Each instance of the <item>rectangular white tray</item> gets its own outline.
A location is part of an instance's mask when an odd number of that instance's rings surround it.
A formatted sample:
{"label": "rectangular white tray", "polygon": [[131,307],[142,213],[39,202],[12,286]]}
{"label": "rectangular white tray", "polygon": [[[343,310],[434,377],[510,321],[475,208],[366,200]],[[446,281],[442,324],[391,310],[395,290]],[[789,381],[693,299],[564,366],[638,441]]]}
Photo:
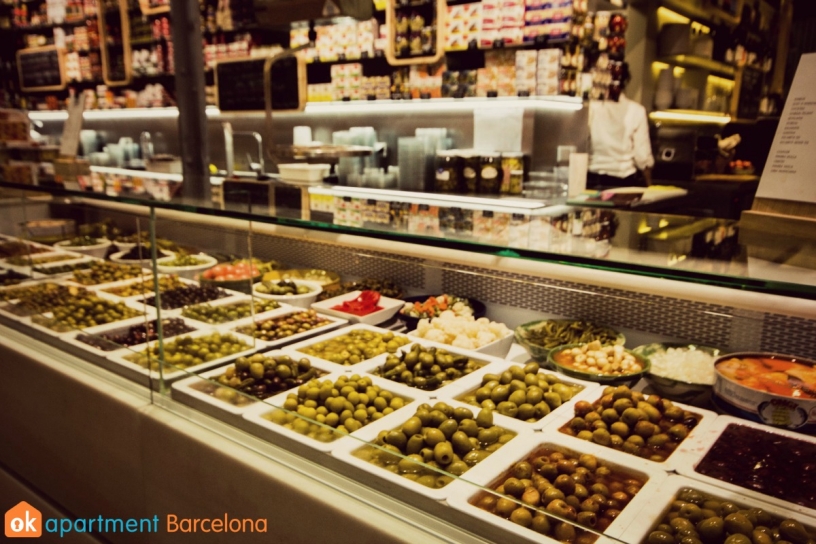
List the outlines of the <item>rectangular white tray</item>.
{"label": "rectangular white tray", "polygon": [[[269,348],[281,348],[303,339],[313,337],[343,326],[347,324],[347,320],[321,314],[317,314],[322,318],[326,319],[328,323],[319,327],[281,339],[265,342],[265,345]],[[304,308],[292,307],[271,317],[269,317],[259,320],[258,319],[248,318],[230,323],[227,327],[218,327],[224,330],[234,331],[240,327],[252,324],[254,322],[262,322],[269,319],[274,319],[282,317],[286,315],[308,311]]]}
{"label": "rectangular white tray", "polygon": [[[158,371],[150,371],[124,358],[129,355],[142,352],[148,347],[145,343],[109,353],[106,358],[109,363],[108,368],[121,375],[136,382],[146,384],[146,380],[150,380],[151,387],[158,389],[161,384]],[[194,373],[221,366],[240,356],[252,354],[266,347],[264,343],[238,333],[232,333],[238,339],[243,341],[252,347],[243,351],[184,369],[166,368],[163,375],[164,383],[170,383],[188,376]],[[212,334],[216,330],[201,330],[187,334],[193,337],[198,337]]]}
{"label": "rectangular white tray", "polygon": [[[118,280],[114,282],[109,282],[90,285],[84,285],[77,282],[73,281],[73,276],[70,276],[64,279],[65,284],[74,286],[83,287],[89,289],[98,290],[118,284],[123,281],[128,281],[126,280]],[[138,279],[145,279],[152,278],[153,274],[151,270],[143,267],[142,274],[139,278],[128,278],[129,280]],[[92,260],[101,260],[99,259],[88,258]]]}
{"label": "rectangular white tray", "polygon": [[[217,307],[248,302],[253,299],[248,295],[234,296],[221,299],[217,299],[213,301],[192,306],[207,305]],[[294,309],[291,305],[279,302],[279,308],[265,312],[257,313],[253,316],[255,320],[261,320],[290,312]],[[232,328],[237,323],[242,322],[248,319],[246,317],[222,323],[214,324],[210,324],[196,320],[190,317],[184,317],[187,319],[202,326],[221,328]],[[179,314],[183,314],[183,310],[190,307],[180,308]],[[263,300],[255,297],[255,300]],[[267,300],[264,302],[271,302]]]}
{"label": "rectangular white tray", "polygon": [[[715,422],[698,435],[688,444],[682,444],[680,448],[681,460],[676,469],[679,474],[741,495],[748,499],[754,499],[764,501],[783,509],[798,512],[816,519],[816,510],[726,482],[696,472],[696,468],[723,432],[729,425],[734,424],[745,426],[816,445],[816,437],[777,428],[730,416],[719,416]],[[814,483],[803,481],[803,485],[814,485]]]}
{"label": "rectangular white tray", "polygon": [[666,473],[642,462],[633,461],[626,455],[582,440],[575,444],[563,444],[561,437],[551,431],[529,433],[514,444],[512,450],[501,448],[502,456],[492,455],[479,464],[484,468],[477,473],[473,469],[465,473],[462,478],[450,484],[452,489],[447,498],[448,505],[456,509],[489,522],[514,534],[535,542],[556,542],[556,541],[501,517],[483,510],[473,505],[469,501],[473,496],[482,492],[481,486],[488,487],[519,462],[538,449],[545,446],[564,453],[589,454],[596,456],[603,466],[607,466],[646,480],[642,488],[623,509],[620,514],[604,532],[606,536],[614,538],[619,536],[629,525],[643,507],[654,499],[654,494],[667,477]]}
{"label": "rectangular white tray", "polygon": [[[55,331],[47,327],[35,323],[32,316],[21,318],[17,318],[18,321],[38,331],[54,337],[60,337],[64,335],[79,332],[84,332],[92,334],[101,327],[107,327],[111,325],[122,326],[125,324],[133,324],[144,320],[145,316],[149,319],[155,319],[155,314],[148,309],[145,309],[138,305],[134,305],[128,302],[123,302],[124,305],[135,310],[142,312],[145,315],[136,316],[122,320],[83,329],[76,329],[72,331]],[[40,314],[45,317],[52,317],[51,313]]]}
{"label": "rectangular white tray", "polygon": [[816,533],[816,519],[767,502],[747,497],[741,492],[736,492],[682,476],[676,475],[670,475],[663,483],[653,496],[652,500],[643,507],[632,522],[620,536],[621,540],[625,542],[646,542],[649,534],[663,518],[665,514],[669,509],[678,492],[685,488],[691,488],[722,500],[726,500],[746,508],[761,508],[770,514],[783,519],[794,519],[808,526],[812,534]]}
{"label": "rectangular white tray", "polygon": [[[143,279],[139,278],[133,278],[116,282],[114,282],[100,286],[92,286],[89,288],[103,295],[116,299],[127,300],[140,300],[145,297],[145,294],[140,294],[129,297],[122,297],[106,291],[109,289],[126,286],[139,282],[146,281],[152,282],[152,274],[147,278]],[[186,285],[198,285],[198,282],[179,277],[180,282]],[[164,274],[159,274],[159,277],[164,277],[170,275]],[[152,285],[150,293],[152,293]]]}
{"label": "rectangular white tray", "polygon": [[[239,298],[246,296],[245,294],[227,289],[222,289],[226,294],[226,296],[207,302],[212,303],[218,301],[234,301]],[[161,309],[161,315],[167,317],[171,316],[173,317],[180,316],[184,306],[171,309]],[[140,296],[135,298],[134,302],[155,308],[155,306],[146,303],[146,301],[155,295],[151,293],[146,296]],[[187,280],[184,282],[193,285],[198,285],[198,283],[191,280]]]}
{"label": "rectangular white tray", "polygon": [[[175,400],[192,407],[215,418],[245,429],[249,426],[243,415],[247,411],[259,401],[239,407],[218,399],[211,395],[206,393],[195,387],[206,379],[214,380],[220,376],[229,365],[199,373],[200,377],[194,376],[172,383],[172,395]],[[312,367],[327,373],[317,379],[323,380],[329,375],[340,375],[344,373],[344,369],[335,364],[300,353],[300,358],[306,358],[312,363]],[[287,355],[295,359],[291,353],[279,350],[262,353],[268,357]],[[282,393],[288,394],[292,389]],[[269,399],[282,394],[278,393]]]}
{"label": "rectangular white tray", "polygon": [[[379,333],[381,334],[392,333],[396,336],[406,337],[406,335],[382,328],[365,324],[358,323],[352,324],[339,330],[335,330],[288,346],[284,349],[301,353],[300,348],[307,347],[317,343],[323,342],[339,336],[347,334],[354,330],[365,330]],[[382,354],[354,365],[343,366],[351,371],[358,372],[364,371],[367,366],[362,366],[372,364],[372,361],[384,361],[387,354]]]}
{"label": "rectangular white tray", "polygon": [[[432,489],[405,478],[354,456],[353,452],[366,445],[366,443],[375,441],[380,431],[386,431],[396,429],[413,416],[415,410],[407,412],[400,410],[401,417],[394,419],[393,414],[362,429],[351,436],[343,438],[337,442],[332,451],[332,455],[358,468],[387,480],[397,485],[410,489],[419,494],[435,500],[445,500],[450,496],[455,481],[439,489]],[[494,413],[494,424],[518,434],[498,450],[466,472],[464,477],[471,479],[484,479],[490,472],[489,466],[484,465],[494,457],[505,459],[513,451],[525,436],[532,434],[520,421],[502,416]],[[474,417],[478,414],[479,410],[459,402],[446,399],[440,399],[454,408],[467,408],[472,410]],[[433,405],[436,401],[430,399],[429,403]]]}
{"label": "rectangular white tray", "polygon": [[[290,391],[275,396],[255,404],[242,415],[251,425],[247,427],[248,431],[270,442],[276,442],[280,434],[321,452],[328,452],[335,448],[338,443],[344,440],[353,438],[345,437],[325,444],[265,419],[261,416],[282,407]],[[427,397],[423,395],[404,396],[391,389],[387,381],[371,377],[372,384],[379,386],[382,390],[389,391],[409,400],[402,408],[398,409],[377,421],[373,422],[350,434],[350,436],[358,436],[372,428],[383,429],[382,424],[397,426],[401,418],[408,419],[420,404],[427,401]],[[335,381],[341,376],[349,376],[345,371],[324,376],[320,379]]]}
{"label": "rectangular white tray", "polygon": [[382,309],[378,311],[362,316],[349,313],[333,309],[336,306],[345,302],[357,299],[363,291],[356,290],[351,292],[340,295],[318,302],[312,303],[311,307],[317,311],[325,314],[346,319],[351,323],[362,323],[371,325],[375,325],[386,322],[392,319],[398,310],[402,308],[404,304],[402,300],[381,296],[379,300],[379,305]]}
{"label": "rectangular white tray", "polygon": [[[43,279],[64,280],[74,273],[72,271],[64,272],[53,274],[49,274],[42,272],[36,271],[32,268],[26,268],[26,273],[37,279]],[[99,260],[93,257],[87,256],[82,256],[70,261],[51,263],[36,267],[47,270],[67,265],[72,265],[84,263],[88,263]],[[21,271],[24,269],[17,269]]]}
{"label": "rectangular white tray", "polygon": [[[664,462],[657,462],[641,458],[631,454],[623,454],[636,459],[640,459],[657,469],[669,472],[677,470],[677,467],[684,463],[683,457],[680,453],[683,444],[706,432],[707,428],[715,421],[718,416],[715,412],[674,402],[672,404],[702,417],[697,426],[692,429],[686,438]],[[566,440],[579,442],[583,441],[557,430],[570,421],[574,416],[574,412],[561,412],[558,417],[553,418],[549,421],[545,420],[544,430],[552,429]],[[593,403],[601,398],[602,389],[598,389],[594,398],[586,398],[588,402]],[[612,448],[604,447],[613,451]]]}

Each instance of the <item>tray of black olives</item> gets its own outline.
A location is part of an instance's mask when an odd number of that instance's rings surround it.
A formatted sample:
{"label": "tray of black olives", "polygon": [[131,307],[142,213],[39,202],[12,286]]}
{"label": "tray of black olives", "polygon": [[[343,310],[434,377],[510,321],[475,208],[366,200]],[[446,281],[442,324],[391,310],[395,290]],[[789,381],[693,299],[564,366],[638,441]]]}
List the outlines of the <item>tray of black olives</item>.
{"label": "tray of black olives", "polygon": [[646,506],[642,508],[634,520],[620,537],[621,541],[649,544],[663,544],[669,542],[704,542],[708,544],[773,544],[778,542],[805,543],[816,541],[816,519],[735,491],[725,489],[681,476],[672,475],[668,477]]}
{"label": "tray of black olives", "polygon": [[172,394],[174,399],[223,421],[243,427],[243,413],[259,400],[264,400],[302,385],[313,379],[322,379],[330,373],[342,373],[344,369],[334,364],[309,356],[278,350],[239,357],[227,366],[203,372],[196,376],[173,383]]}
{"label": "tray of black olives", "polygon": [[332,451],[332,455],[358,468],[435,500],[445,500],[453,489],[452,483],[457,476],[469,479],[482,471],[481,465],[497,451],[514,449],[519,439],[532,433],[518,421],[500,415],[491,410],[480,409],[447,399],[434,399],[418,405],[414,403],[412,411],[402,410],[399,415],[389,416],[356,434],[356,439],[342,439]]}
{"label": "tray of black olives", "polygon": [[[241,293],[223,289],[210,285],[197,285],[187,285],[160,293],[160,303],[163,315],[179,315],[184,307],[196,305],[236,296],[245,296]],[[139,300],[152,307],[156,307],[156,295],[151,295]]]}
{"label": "tray of black olives", "polygon": [[415,395],[408,397],[394,393],[387,382],[370,376],[342,372],[314,379],[294,390],[277,395],[251,407],[242,415],[247,422],[247,430],[260,437],[273,442],[279,441],[281,435],[323,452],[331,451],[336,441],[350,434],[356,437],[361,430],[394,416],[408,413],[426,399],[426,395]]}
{"label": "tray of black olives", "polygon": [[[142,316],[124,321],[103,326],[97,327],[91,331],[73,332],[60,336],[62,341],[91,354],[104,356],[108,353],[133,346],[137,346],[158,339],[158,320]],[[162,318],[162,338],[169,338],[207,328],[178,317]]]}
{"label": "tray of black olives", "polygon": [[523,436],[513,442],[513,448],[488,458],[475,469],[466,473],[464,479],[453,482],[447,499],[449,506],[534,542],[540,542],[547,537],[553,541],[570,542],[594,542],[596,537],[592,531],[614,538],[621,534],[631,523],[641,509],[654,500],[654,494],[666,480],[667,474],[663,471],[631,459],[626,455],[586,442],[565,446],[557,432],[546,431]]}

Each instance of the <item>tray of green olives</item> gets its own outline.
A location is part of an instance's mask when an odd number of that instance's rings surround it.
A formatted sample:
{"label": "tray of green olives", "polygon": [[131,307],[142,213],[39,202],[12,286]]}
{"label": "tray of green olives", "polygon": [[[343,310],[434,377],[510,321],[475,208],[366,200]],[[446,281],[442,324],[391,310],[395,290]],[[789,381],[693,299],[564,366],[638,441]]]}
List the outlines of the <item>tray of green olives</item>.
{"label": "tray of green olives", "polygon": [[[164,383],[168,384],[197,372],[203,371],[223,365],[234,359],[243,355],[250,355],[265,347],[264,343],[238,333],[207,329],[175,337],[164,342],[165,363],[161,367]],[[146,385],[149,381],[152,387],[158,390],[161,386],[158,342],[151,342],[112,352],[107,355],[108,368],[129,379]]]}
{"label": "tray of green olives", "polygon": [[50,278],[59,279],[63,279],[77,271],[88,270],[94,263],[103,262],[98,259],[86,256],[82,256],[69,261],[41,264],[28,269],[33,277],[37,279],[46,279]]}
{"label": "tray of green olives", "polygon": [[291,391],[280,394],[252,406],[242,415],[249,424],[248,431],[272,442],[279,442],[282,435],[319,451],[328,452],[334,448],[335,442],[349,435],[355,436],[368,427],[389,419],[401,417],[426,400],[426,396],[421,394],[406,396],[395,393],[388,382],[371,376],[341,372],[317,378]]}
{"label": "tray of green olives", "polygon": [[[155,294],[155,290],[154,279],[151,274],[148,278],[133,278],[104,285],[103,287],[93,286],[90,288],[104,295],[129,300],[139,300],[146,296]],[[161,293],[170,290],[188,286],[195,286],[199,284],[193,280],[189,280],[175,275],[163,274],[159,274],[159,289]]]}
{"label": "tray of green olives", "polygon": [[372,361],[384,361],[386,354],[395,353],[403,346],[411,342],[406,335],[399,334],[389,330],[366,324],[354,324],[304,341],[289,345],[286,349],[320,358],[345,367],[353,367],[354,371],[366,368],[358,365]]}
{"label": "tray of green olives", "polygon": [[[140,316],[129,319],[79,331],[72,331],[60,336],[60,340],[85,354],[89,353],[93,355],[104,357],[109,353],[133,346],[143,345],[147,339],[153,340],[158,337],[156,317]],[[162,334],[165,339],[209,328],[183,318],[162,316]]]}
{"label": "tray of green olives", "polygon": [[496,373],[488,369],[475,372],[465,377],[446,388],[446,395],[474,406],[495,409],[500,414],[524,421],[533,430],[542,429],[552,418],[556,418],[562,413],[571,411],[575,403],[581,400],[593,400],[597,398],[600,388],[597,384],[572,378],[550,371],[542,370],[539,363],[532,361],[524,365],[515,364],[499,369]]}
{"label": "tray of green olives", "polygon": [[684,456],[680,452],[684,443],[688,444],[705,432],[718,416],[714,412],[681,404],[653,395],[631,390],[626,386],[608,386],[595,391],[595,400],[581,400],[574,403],[571,410],[564,412],[546,423],[545,429],[557,429],[563,438],[565,444],[586,441],[636,457],[657,468],[670,472],[684,463]]}
{"label": "tray of green olives", "polygon": [[245,421],[242,416],[250,407],[260,400],[266,399],[300,386],[314,378],[322,379],[329,374],[336,373],[342,374],[345,369],[323,360],[302,354],[295,354],[278,350],[240,357],[227,366],[213,369],[185,379],[172,383],[172,396],[176,400],[223,421],[243,428]]}
{"label": "tray of green olives", "polygon": [[447,399],[436,399],[414,406],[413,410],[402,411],[400,416],[390,416],[364,429],[352,437],[341,439],[332,451],[332,455],[362,470],[435,500],[446,500],[453,488],[452,484],[458,475],[469,480],[484,472],[483,464],[495,451],[503,450],[497,457],[504,457],[504,450],[512,451],[521,437],[532,433],[519,421],[496,414],[492,410],[480,409]]}
{"label": "tray of green olives", "polygon": [[91,296],[74,300],[53,308],[51,312],[34,314],[21,320],[23,324],[50,336],[58,337],[73,332],[81,331],[92,334],[102,326],[113,324],[131,324],[140,318],[145,319],[155,319],[155,312],[131,302],[114,301],[99,297]]}
{"label": "tray of green olives", "polygon": [[687,537],[713,544],[739,544],[787,542],[816,542],[816,519],[788,509],[736,492],[677,475],[672,475],[667,478],[649,503],[645,505],[620,537],[625,542],[635,542],[647,544],[662,544],[668,542],[681,542]]}
{"label": "tray of green olives", "polygon": [[629,459],[626,455],[585,442],[565,446],[556,432],[546,431],[526,435],[514,441],[513,449],[485,460],[480,467],[452,484],[447,500],[451,507],[534,542],[593,542],[595,534],[583,528],[614,538],[621,534],[645,505],[654,500],[654,494],[666,480],[667,474],[663,471]]}

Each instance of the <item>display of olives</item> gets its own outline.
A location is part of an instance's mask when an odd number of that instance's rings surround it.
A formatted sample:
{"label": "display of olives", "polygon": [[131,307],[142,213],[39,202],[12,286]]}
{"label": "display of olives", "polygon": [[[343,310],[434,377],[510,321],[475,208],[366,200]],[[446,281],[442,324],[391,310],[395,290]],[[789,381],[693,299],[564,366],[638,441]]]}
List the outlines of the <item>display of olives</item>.
{"label": "display of olives", "polygon": [[86,298],[95,296],[92,292],[80,287],[59,285],[52,283],[43,283],[28,287],[4,291],[2,295],[9,300],[18,299],[5,310],[16,315],[25,316],[48,312],[54,308],[67,305],[80,298]]}
{"label": "display of olives", "polygon": [[[604,532],[644,485],[643,480],[607,466],[595,456],[544,447],[532,453],[523,460],[516,463],[501,477],[490,486],[497,493],[481,492],[471,499],[472,504],[491,513],[501,516],[521,526],[563,542],[576,543],[592,543],[597,536],[579,528],[583,526],[599,532]],[[560,519],[545,515],[545,511],[560,517]]]}
{"label": "display of olives", "polygon": [[[197,337],[187,336],[181,336],[164,343],[165,366],[170,366],[180,369],[184,369],[233,355],[254,348],[234,335],[216,332],[211,334]],[[159,369],[159,363],[160,347],[158,343],[154,343],[147,349],[138,353],[126,355],[124,359],[154,371]]]}
{"label": "display of olives", "polygon": [[389,331],[380,332],[364,329],[354,329],[346,333],[299,348],[298,351],[338,364],[349,366],[368,360],[384,353],[396,353],[400,347],[411,342],[406,336],[395,334]]}
{"label": "display of olives", "polygon": [[357,281],[344,282],[334,288],[326,289],[318,295],[318,300],[321,301],[355,291],[366,291],[366,290],[379,292],[384,297],[400,299],[404,296],[404,291],[396,284],[390,280],[380,280],[371,278],[367,278]]}
{"label": "display of olives", "polygon": [[92,261],[85,261],[81,262],[54,266],[35,266],[32,271],[46,275],[53,275],[64,274],[80,270],[86,270],[92,267]]}
{"label": "display of olives", "polygon": [[314,368],[308,358],[294,359],[288,355],[269,356],[264,354],[256,354],[249,356],[239,357],[234,364],[226,368],[224,373],[214,379],[217,383],[203,381],[193,386],[197,389],[218,399],[236,406],[244,406],[253,402],[253,398],[263,399],[302,385],[313,379],[323,376],[327,373]]}
{"label": "display of olives", "polygon": [[557,375],[540,371],[539,363],[531,362],[524,366],[513,365],[500,374],[485,374],[482,378],[480,387],[462,395],[457,399],[474,405],[496,410],[503,415],[533,423],[543,418],[569,400],[582,390],[582,386],[564,383]]}
{"label": "display of olives", "polygon": [[785,519],[767,512],[761,508],[747,507],[689,488],[683,488],[676,496],[665,515],[644,540],[644,544],[655,544],[695,542],[704,542],[708,544],[766,544],[783,543],[810,544],[816,541],[816,530],[790,518]]}
{"label": "display of olives", "polygon": [[[114,243],[120,243],[137,244],[141,242],[144,246],[150,247],[150,235],[148,231],[142,231],[140,235],[135,233],[127,236],[118,236],[113,239]],[[158,248],[169,251],[174,252],[178,251],[179,249],[176,243],[170,240],[162,238],[156,238],[156,243]]]}
{"label": "display of olives", "polygon": [[[117,296],[125,298],[132,297],[154,292],[154,283],[153,278],[143,280],[137,280],[126,285],[104,289],[101,291]],[[161,275],[158,281],[159,292],[163,293],[169,290],[187,286],[175,275]]]}
{"label": "display of olives", "polygon": [[69,240],[66,246],[71,247],[82,247],[93,246],[98,245],[105,242],[105,240],[94,237],[88,236],[79,236]]}
{"label": "display of olives", "polygon": [[165,267],[184,267],[197,266],[205,264],[209,261],[205,258],[193,255],[180,254],[173,259],[169,259],[160,263],[160,266]]}
{"label": "display of olives", "polygon": [[33,266],[69,260],[77,259],[78,255],[62,254],[38,257],[32,257],[27,255],[14,257],[7,259],[7,262],[12,265],[19,266]]}
{"label": "display of olives", "polygon": [[401,408],[410,401],[374,385],[370,377],[361,377],[355,374],[350,376],[343,375],[335,381],[314,379],[300,386],[296,393],[289,393],[281,409],[277,409],[262,416],[266,419],[321,442],[330,442],[348,433],[354,432],[371,422],[379,419]]}
{"label": "display of olives", "polygon": [[282,339],[328,325],[331,321],[319,315],[313,310],[306,310],[292,313],[279,317],[267,319],[237,328],[237,332],[265,341],[274,341]]}
{"label": "display of olives", "polygon": [[428,391],[434,391],[482,367],[487,363],[469,357],[465,355],[451,353],[444,349],[433,347],[425,347],[418,344],[413,344],[408,351],[389,355],[383,365],[374,369],[372,373],[390,380],[402,383],[409,386]]}
{"label": "display of olives", "polygon": [[116,264],[104,261],[92,261],[88,270],[75,272],[73,276],[73,281],[82,285],[98,285],[118,281],[140,277],[149,274],[138,265],[130,265]]}
{"label": "display of olives", "polygon": [[6,286],[15,285],[27,280],[31,279],[30,276],[18,273],[14,271],[8,271],[0,273],[0,286]]}
{"label": "display of olives", "polygon": [[87,328],[123,320],[142,315],[144,313],[127,306],[123,303],[106,300],[91,296],[91,297],[73,299],[60,306],[51,308],[52,318],[41,315],[32,316],[32,322],[58,332],[68,332],[72,330]]}
{"label": "display of olives", "polygon": [[[152,257],[152,250],[149,242],[142,242],[144,243],[138,244],[119,257],[120,259],[132,261],[143,260],[150,260]],[[160,258],[172,256],[171,252],[159,249],[157,252],[157,257]]]}
{"label": "display of olives", "polygon": [[468,408],[454,408],[442,401],[433,405],[423,404],[418,407],[414,415],[399,427],[389,431],[382,431],[373,443],[379,447],[365,446],[355,451],[353,455],[427,487],[442,488],[454,479],[449,475],[460,476],[499,449],[515,437],[516,433],[494,424],[493,410],[483,409],[475,416]]}
{"label": "display of olives", "polygon": [[[173,289],[161,293],[161,309],[168,310],[180,308],[192,305],[199,304],[229,296],[227,292],[217,287],[208,285],[200,286],[186,286]],[[156,306],[156,296],[154,295],[144,299],[144,303],[151,306]]]}
{"label": "display of olives", "polygon": [[266,281],[261,283],[255,287],[255,291],[262,294],[281,296],[294,295],[301,295],[310,293],[313,289],[306,285],[298,285],[292,281],[284,280],[278,281]]}
{"label": "display of olives", "polygon": [[624,386],[604,388],[602,398],[592,404],[586,401],[576,402],[574,409],[575,417],[559,430],[563,433],[585,440],[657,462],[665,461],[703,417],[685,410],[668,400],[655,395],[648,396]]}
{"label": "display of olives", "polygon": [[8,242],[0,243],[0,258],[6,258],[47,252],[51,250],[23,242],[15,241]]}
{"label": "display of olives", "polygon": [[[103,351],[111,351],[152,341],[158,339],[157,319],[144,324],[135,325],[115,331],[93,335],[79,334],[75,339]],[[180,318],[162,319],[162,330],[163,338],[168,338],[197,330],[189,326]]]}
{"label": "display of olives", "polygon": [[182,311],[182,315],[191,319],[210,324],[220,324],[227,323],[253,315],[253,303],[254,305],[254,313],[258,314],[279,308],[280,304],[277,301],[255,298],[252,303],[249,301],[243,301],[234,303],[215,306],[208,304],[203,304],[187,307]]}
{"label": "display of olives", "polygon": [[[40,295],[69,288],[53,283],[39,283],[31,286],[0,290],[0,301],[7,301],[19,299],[24,299]],[[71,288],[78,292],[81,288]]]}

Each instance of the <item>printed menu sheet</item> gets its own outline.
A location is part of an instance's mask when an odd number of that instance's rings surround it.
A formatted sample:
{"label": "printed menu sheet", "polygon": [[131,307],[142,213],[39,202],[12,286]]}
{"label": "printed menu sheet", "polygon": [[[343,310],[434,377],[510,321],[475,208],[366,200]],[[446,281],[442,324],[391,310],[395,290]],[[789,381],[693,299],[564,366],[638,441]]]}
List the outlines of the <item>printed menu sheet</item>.
{"label": "printed menu sheet", "polygon": [[761,180],[756,197],[803,202],[816,203],[816,54],[802,55]]}

